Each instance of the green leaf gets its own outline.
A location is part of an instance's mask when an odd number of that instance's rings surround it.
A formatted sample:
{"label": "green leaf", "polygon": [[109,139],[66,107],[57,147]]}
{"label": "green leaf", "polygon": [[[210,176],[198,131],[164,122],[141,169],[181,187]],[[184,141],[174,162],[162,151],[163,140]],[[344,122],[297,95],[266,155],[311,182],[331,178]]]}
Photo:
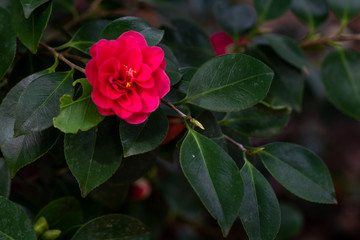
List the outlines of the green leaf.
{"label": "green leaf", "polygon": [[335,14],[338,17],[343,21],[346,22],[354,17],[359,14],[360,10],[360,1],[356,0],[344,0],[340,1],[336,0],[327,0],[328,3],[330,8]]}
{"label": "green leaf", "polygon": [[9,168],[11,176],[14,177],[16,172],[21,168],[37,159],[47,152],[54,144],[58,136],[58,132],[53,128],[48,129],[44,131],[21,136],[15,138],[14,135],[15,110],[19,101],[20,96],[26,87],[32,82],[42,76],[48,74],[49,70],[47,70],[30,75],[21,81],[14,87],[10,91],[4,99],[0,107],[0,148]]}
{"label": "green leaf", "polygon": [[120,121],[119,130],[124,153],[124,157],[126,157],[151,151],[161,144],[161,143],[165,138],[167,133],[168,127],[168,121],[166,116],[162,110],[159,107],[156,111],[150,114],[148,119],[142,124],[130,124],[122,120]]}
{"label": "green leaf", "polygon": [[154,46],[158,44],[162,39],[164,34],[163,30],[156,29],[151,26],[148,22],[140,18],[131,16],[122,17],[115,20],[108,24],[102,32],[100,38],[108,39],[109,40],[116,39],[123,33],[132,30],[136,31],[142,34],[146,41],[149,46]]}
{"label": "green leaf", "polygon": [[258,14],[258,22],[262,22],[268,20],[274,19],[279,17],[283,15],[286,11],[288,11],[291,5],[292,1],[293,0],[254,0],[254,6]]}
{"label": "green leaf", "polygon": [[73,84],[74,87],[78,83],[80,83],[82,87],[82,96],[74,101],[70,95],[63,95],[60,100],[61,103],[60,108],[60,113],[57,117],[53,118],[53,123],[55,127],[66,133],[75,133],[79,131],[86,131],[94,127],[101,122],[105,118],[98,111],[96,106],[93,102],[91,98],[92,87],[86,78],[81,79],[77,79]]}
{"label": "green leaf", "polygon": [[204,129],[204,130],[199,129],[199,132],[205,136],[213,141],[220,146],[226,151],[227,151],[226,142],[220,126],[218,123],[217,119],[215,118],[214,114],[209,111],[202,111],[199,116],[196,117],[196,121],[197,120],[203,125]]}
{"label": "green leaf", "polygon": [[273,71],[263,63],[249,56],[241,54],[226,54],[212,59],[200,67],[191,80],[186,101],[209,110],[218,111],[239,111],[250,107],[263,99],[266,95],[270,87],[271,81],[273,77]]}
{"label": "green leaf", "polygon": [[279,56],[288,63],[290,64],[294,67],[302,69],[303,68],[307,65],[307,60],[304,53],[301,49],[292,39],[285,36],[282,36],[274,34],[268,34],[263,36],[265,37],[265,38],[268,42],[270,46],[277,54]]}
{"label": "green leaf", "polygon": [[218,222],[225,237],[228,233],[238,213],[243,193],[243,184],[237,167],[235,163],[227,153],[218,145],[204,136],[198,133],[190,129],[182,144],[180,150],[180,161],[181,167],[186,177],[208,211]]}
{"label": "green leaf", "polygon": [[99,40],[100,40],[100,34],[103,30],[110,22],[111,21],[105,20],[98,20],[96,21],[90,22],[84,25],[75,33],[70,41],[61,46],[56,48],[56,49],[60,50],[65,48],[70,47],[74,48],[90,56],[90,52],[89,48],[93,45]]}
{"label": "green leaf", "polygon": [[6,10],[1,7],[0,8],[0,23],[1,21],[0,30],[0,64],[0,79],[3,79],[2,78],[7,71],[11,65],[14,59],[16,51],[16,37],[11,27],[10,19],[10,15]]}
{"label": "green leaf", "polygon": [[109,214],[92,220],[83,225],[76,233],[71,240],[105,239],[128,240],[150,240],[150,233],[147,227],[143,223],[136,219],[125,215],[117,214]]}
{"label": "green leaf", "polygon": [[56,229],[60,230],[64,233],[69,230],[74,226],[82,224],[83,215],[80,203],[76,198],[72,197],[65,197],[52,201],[39,211],[39,212],[35,218],[35,221],[41,217],[45,217],[49,225],[49,229]]}
{"label": "green leaf", "polygon": [[277,236],[276,240],[287,240],[296,237],[301,231],[304,224],[304,218],[300,210],[289,204],[282,204],[281,202],[280,206],[281,212],[281,224],[279,232]]}
{"label": "green leaf", "polygon": [[217,1],[214,6],[214,13],[215,17],[221,28],[225,30],[228,34],[237,38],[245,34],[255,25],[256,21],[256,15],[253,9],[247,5],[243,5],[227,6],[227,4],[223,2]]}
{"label": "green leaf", "polygon": [[14,135],[19,136],[43,130],[49,128],[53,123],[53,118],[60,114],[60,103],[59,99],[65,94],[71,94],[73,90],[72,85],[73,77],[72,79],[73,71],[61,72],[51,73],[41,76],[33,81],[25,88],[20,97],[16,108],[14,128]]}
{"label": "green leaf", "polygon": [[272,68],[275,74],[271,87],[267,96],[264,101],[270,105],[275,108],[281,108],[288,107],[293,108],[297,111],[300,111],[302,106],[302,100],[304,85],[304,77],[299,69],[293,67],[284,61],[279,57],[276,54],[269,46],[263,45],[251,45],[249,48],[249,54],[256,57],[261,60],[265,63]]}
{"label": "green leaf", "polygon": [[301,146],[289,143],[272,143],[264,146],[264,150],[258,153],[264,165],[277,181],[294,194],[299,197],[309,201],[321,203],[336,203],[335,192],[329,171],[326,166],[319,157],[307,149]]}
{"label": "green leaf", "polygon": [[355,119],[360,120],[360,71],[360,53],[349,50],[337,49],[328,55],[325,59],[322,66],[322,81],[325,87],[326,93],[329,99],[337,108]]}
{"label": "green leaf", "polygon": [[298,19],[299,19],[304,23],[309,25],[312,30],[313,31],[323,23],[325,22],[328,16],[329,11],[328,9],[328,5],[326,0],[295,0],[297,1],[293,1],[291,9]]}
{"label": "green leaf", "polygon": [[10,188],[11,182],[9,170],[7,165],[4,159],[2,158],[0,158],[0,196],[4,196],[4,197],[8,198],[10,193]]}
{"label": "green leaf", "polygon": [[20,208],[14,203],[4,197],[0,196],[0,240],[35,240],[37,239],[30,220],[21,208]]}
{"label": "green leaf", "polygon": [[22,43],[29,49],[31,53],[35,54],[44,30],[48,22],[52,8],[52,1],[42,5],[35,10],[33,12],[28,19],[25,18],[23,12],[23,8],[19,0],[10,0],[11,6],[11,20],[13,28],[17,36]]}
{"label": "green leaf", "polygon": [[261,173],[249,162],[247,160],[240,172],[244,183],[244,195],[240,211],[240,218],[250,240],[274,240],[279,229],[281,220],[279,204],[275,194],[270,185]]}
{"label": "green leaf", "polygon": [[49,1],[50,0],[20,0],[21,4],[22,4],[25,18],[28,19],[33,11],[40,6],[45,3]]}
{"label": "green leaf", "polygon": [[165,30],[164,41],[169,48],[173,51],[179,61],[181,67],[190,66],[199,66],[209,59],[214,56],[214,51],[208,36],[204,33],[202,29],[193,23],[182,19],[171,20],[171,25],[175,28],[163,27]]}
{"label": "green leaf", "polygon": [[122,150],[119,136],[116,134],[118,131],[116,120],[113,118],[108,117],[96,127],[88,131],[75,134],[65,134],[64,147],[65,157],[70,170],[79,183],[81,193],[84,198],[93,189],[103,183],[112,176],[120,165],[122,160]]}
{"label": "green leaf", "polygon": [[286,125],[288,121],[291,110],[287,108],[283,109],[274,109],[266,106],[262,104],[258,104],[253,107],[249,109],[237,112],[229,112],[221,122],[221,124],[230,128],[241,134],[246,136],[257,137],[269,137],[276,134],[280,133]]}

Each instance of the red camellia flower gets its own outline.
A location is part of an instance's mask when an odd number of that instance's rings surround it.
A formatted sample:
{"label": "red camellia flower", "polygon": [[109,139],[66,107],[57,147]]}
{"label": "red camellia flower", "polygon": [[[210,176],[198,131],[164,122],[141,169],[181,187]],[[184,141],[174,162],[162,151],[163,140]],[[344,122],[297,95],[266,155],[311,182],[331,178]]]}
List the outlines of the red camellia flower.
{"label": "red camellia flower", "polygon": [[140,33],[133,31],[124,32],[117,40],[107,40],[103,39],[99,41],[90,48],[91,59],[86,66],[85,73],[88,80],[93,87],[92,100],[97,106],[99,113],[106,116],[115,114],[129,123],[134,124],[138,124],[144,122],[147,118],[149,114],[158,108],[161,98],[165,96],[170,90],[170,82],[168,77],[165,72],[165,63],[163,50],[158,46],[149,47],[144,38]]}
{"label": "red camellia flower", "polygon": [[246,36],[241,37],[237,42],[237,44],[235,44],[234,40],[228,34],[224,32],[220,32],[211,36],[210,39],[211,42],[215,51],[216,55],[222,55],[224,54],[236,52],[236,45],[240,45],[245,43],[250,40],[246,39]]}

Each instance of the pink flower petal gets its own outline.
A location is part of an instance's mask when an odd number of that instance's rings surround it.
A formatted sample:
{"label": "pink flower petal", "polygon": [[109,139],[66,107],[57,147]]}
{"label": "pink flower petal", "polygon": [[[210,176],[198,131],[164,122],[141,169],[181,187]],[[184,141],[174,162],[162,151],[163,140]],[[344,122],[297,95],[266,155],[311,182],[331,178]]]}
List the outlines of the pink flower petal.
{"label": "pink flower petal", "polygon": [[159,97],[161,98],[165,96],[170,90],[170,81],[164,70],[158,68],[153,74],[155,81],[155,87],[154,87],[158,93]]}
{"label": "pink flower petal", "polygon": [[135,31],[129,31],[127,32],[126,32],[121,35],[122,37],[126,37],[130,36],[135,38],[137,42],[139,47],[142,48],[147,46],[147,44],[145,38],[139,33]]}
{"label": "pink flower petal", "polygon": [[233,39],[226,33],[224,32],[220,32],[211,36],[210,39],[211,42],[215,51],[216,55],[221,55],[226,54],[226,47],[229,45],[234,43]]}
{"label": "pink flower petal", "polygon": [[143,59],[142,54],[139,48],[134,48],[130,49],[121,54],[118,59],[119,59],[120,63],[127,66],[133,70],[134,71],[139,71],[141,67]]}
{"label": "pink flower petal", "polygon": [[142,87],[143,88],[153,88],[155,84],[154,85],[154,80],[152,76],[152,71],[150,67],[145,64],[142,64],[142,66],[135,78],[134,80],[138,86]]}
{"label": "pink flower petal", "polygon": [[111,109],[107,109],[101,108],[98,106],[97,105],[98,111],[101,115],[106,116],[115,115],[115,112]]}
{"label": "pink flower petal", "polygon": [[96,63],[96,59],[91,59],[87,64],[85,68],[85,74],[88,80],[91,85],[94,85],[94,82],[96,82],[98,78],[98,71]]}
{"label": "pink flower petal", "polygon": [[144,122],[148,117],[149,114],[147,113],[135,113],[133,114],[129,117],[125,119],[124,120],[129,123],[132,124],[140,124]]}
{"label": "pink flower petal", "polygon": [[142,107],[142,102],[138,94],[135,90],[131,89],[130,89],[118,99],[117,102],[121,107],[130,112],[137,112],[141,111]]}
{"label": "pink flower petal", "polygon": [[129,36],[122,34],[116,41],[118,42],[119,46],[119,51],[122,52],[123,52],[129,49],[136,48],[141,48],[144,46],[139,46],[137,39],[134,37],[129,35]]}
{"label": "pink flower petal", "polygon": [[143,62],[150,66],[153,71],[157,69],[160,65],[164,59],[164,53],[162,49],[159,47],[156,46],[152,47],[142,48],[143,58]]}
{"label": "pink flower petal", "polygon": [[106,40],[102,39],[104,40],[100,40],[97,44],[96,53],[96,58],[98,66],[101,66],[103,62],[104,62],[110,58],[111,57],[116,56],[116,54],[119,54],[118,50],[119,46],[118,42],[114,40],[109,40],[111,41]]}
{"label": "pink flower petal", "polygon": [[126,118],[130,117],[133,113],[126,110],[120,106],[118,102],[113,100],[114,101],[109,101],[109,105],[111,105],[111,109],[113,110],[116,115],[123,119]]}
{"label": "pink flower petal", "polygon": [[93,101],[97,106],[102,108],[109,109],[110,107],[108,103],[108,98],[107,98],[101,94],[97,87],[94,87],[91,96]]}
{"label": "pink flower petal", "polygon": [[149,113],[155,111],[158,107],[160,103],[160,99],[156,90],[154,89],[147,89],[145,90],[138,90],[140,97],[142,101],[142,107],[141,112]]}

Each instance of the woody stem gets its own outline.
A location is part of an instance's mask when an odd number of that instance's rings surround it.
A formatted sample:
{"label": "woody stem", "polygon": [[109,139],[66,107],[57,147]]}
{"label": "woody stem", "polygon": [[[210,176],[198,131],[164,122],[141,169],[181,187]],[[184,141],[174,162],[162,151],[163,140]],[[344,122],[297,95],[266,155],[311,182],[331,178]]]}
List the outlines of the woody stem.
{"label": "woody stem", "polygon": [[73,63],[66,58],[63,54],[59,53],[53,48],[42,42],[39,44],[48,50],[56,57],[64,62],[71,67],[80,71],[81,73],[82,71],[85,75],[85,69]]}

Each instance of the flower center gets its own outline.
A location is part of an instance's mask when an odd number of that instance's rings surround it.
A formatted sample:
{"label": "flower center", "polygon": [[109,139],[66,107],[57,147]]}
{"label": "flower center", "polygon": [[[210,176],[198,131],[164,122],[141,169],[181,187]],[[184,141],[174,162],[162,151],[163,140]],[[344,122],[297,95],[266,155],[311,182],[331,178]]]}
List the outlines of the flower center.
{"label": "flower center", "polygon": [[115,76],[110,79],[110,82],[115,89],[120,90],[124,88],[131,88],[135,87],[134,82],[134,76],[137,72],[138,71],[134,70],[128,66],[123,64],[122,64],[119,71]]}

